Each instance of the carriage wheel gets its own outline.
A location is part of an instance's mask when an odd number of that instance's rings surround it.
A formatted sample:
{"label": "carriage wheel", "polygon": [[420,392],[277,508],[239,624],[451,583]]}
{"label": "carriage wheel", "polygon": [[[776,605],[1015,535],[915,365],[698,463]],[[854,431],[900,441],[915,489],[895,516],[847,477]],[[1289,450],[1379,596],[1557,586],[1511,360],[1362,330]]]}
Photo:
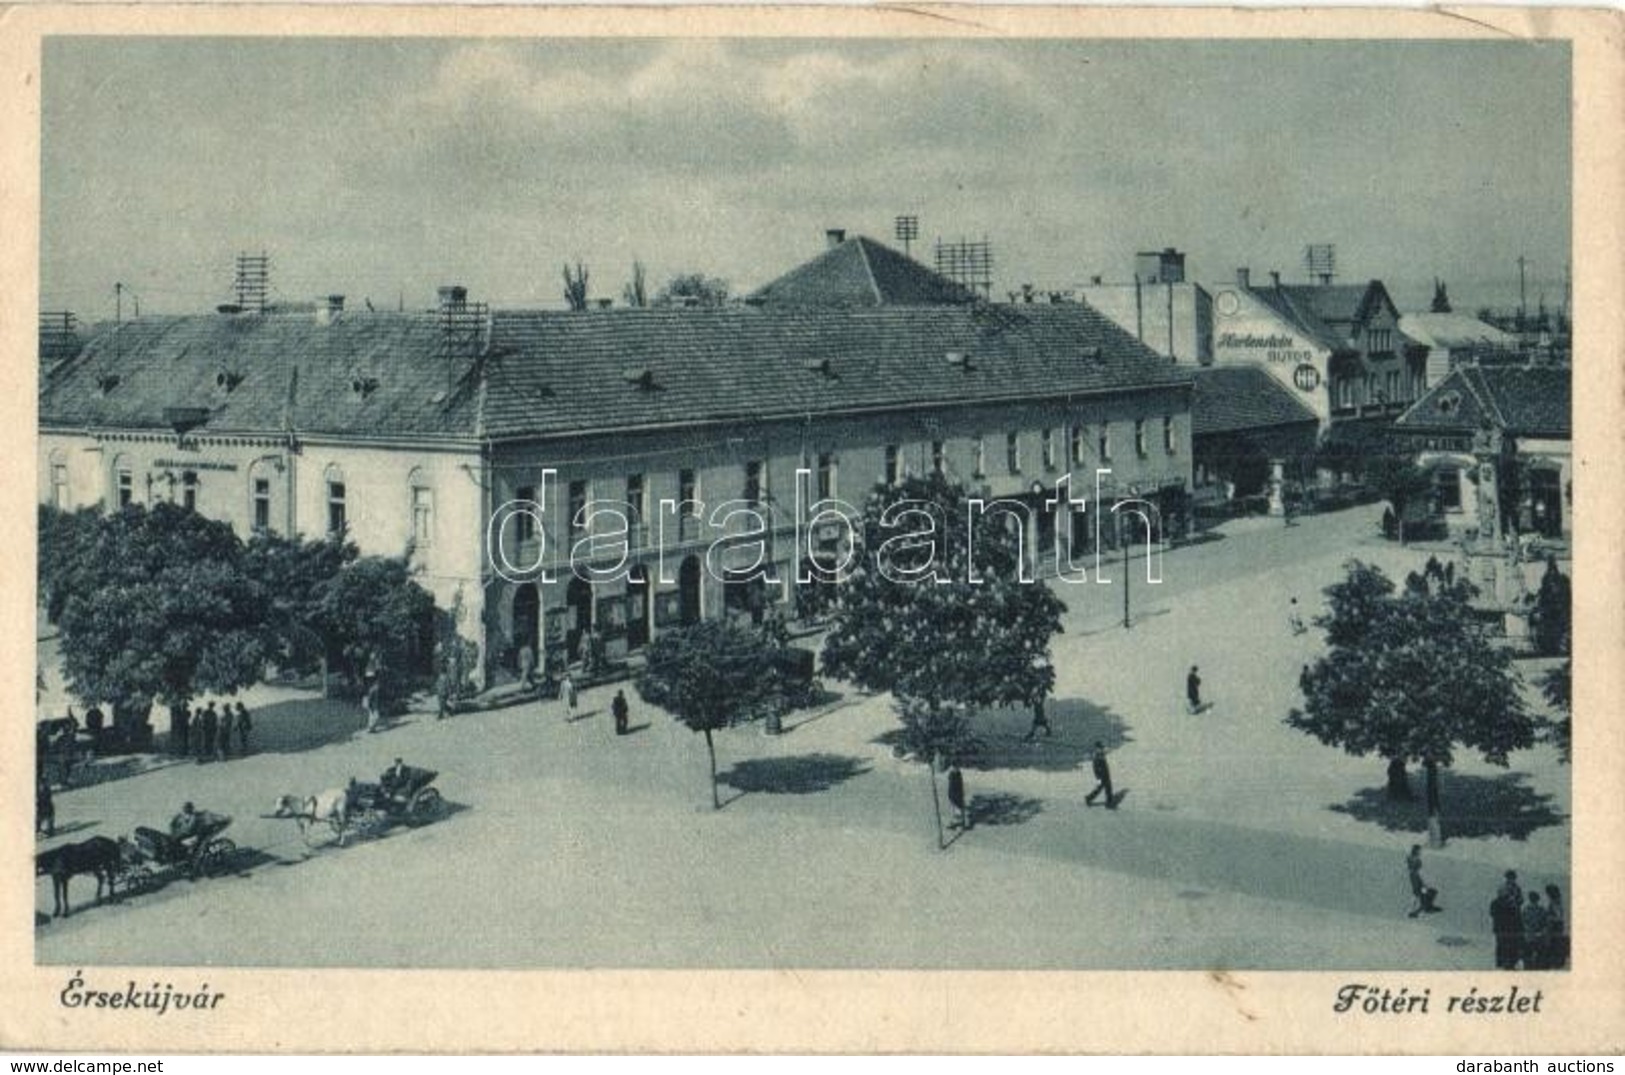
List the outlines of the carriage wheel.
{"label": "carriage wheel", "polygon": [[204,872],[210,876],[229,870],[231,860],[237,849],[233,841],[226,838],[218,838],[210,842],[205,849],[203,861]]}
{"label": "carriage wheel", "polygon": [[382,811],[375,809],[368,809],[359,814],[355,820],[355,827],[359,834],[368,838],[376,837],[387,825],[387,815]]}
{"label": "carriage wheel", "polygon": [[155,885],[156,878],[152,869],[145,865],[139,865],[132,868],[125,874],[124,885],[126,893],[139,893],[151,890]]}
{"label": "carriage wheel", "polygon": [[423,824],[437,819],[445,810],[445,803],[439,791],[432,787],[421,789],[414,795],[407,806],[407,815],[408,823],[414,825]]}

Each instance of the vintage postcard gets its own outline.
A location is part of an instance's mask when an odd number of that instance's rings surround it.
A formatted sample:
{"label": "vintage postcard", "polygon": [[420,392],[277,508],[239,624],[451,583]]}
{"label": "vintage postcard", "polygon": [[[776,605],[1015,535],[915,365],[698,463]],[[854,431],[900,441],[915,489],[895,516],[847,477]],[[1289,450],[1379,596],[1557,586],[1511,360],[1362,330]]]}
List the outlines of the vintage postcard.
{"label": "vintage postcard", "polygon": [[10,488],[34,494],[7,522],[5,840],[0,1047],[75,1051],[1606,1052],[1621,1048],[1621,524],[1621,26],[1618,14],[1555,10],[1241,12],[987,7],[566,9],[14,7],[0,17],[6,253],[0,293]]}

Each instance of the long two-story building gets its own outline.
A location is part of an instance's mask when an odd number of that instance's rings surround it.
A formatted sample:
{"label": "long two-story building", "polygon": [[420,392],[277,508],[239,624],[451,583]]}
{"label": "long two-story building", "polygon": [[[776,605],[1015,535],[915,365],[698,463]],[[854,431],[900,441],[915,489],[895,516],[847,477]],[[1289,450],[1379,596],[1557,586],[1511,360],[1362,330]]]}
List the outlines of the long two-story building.
{"label": "long two-story building", "polygon": [[708,617],[793,607],[803,563],[840,564],[843,530],[815,501],[840,499],[858,508],[873,485],[936,469],[983,496],[1026,505],[1026,552],[1036,570],[1117,540],[1094,507],[1078,511],[1056,492],[1069,483],[1071,497],[1150,500],[1166,532],[1181,527],[1191,475],[1190,376],[1084,304],[1008,307],[971,301],[960,287],[874,241],[843,240],[749,302],[724,307],[485,313],[457,289],[443,289],[440,308],[420,314],[347,312],[335,296],[304,316],[229,313],[145,319],[99,328],[44,376],[40,396],[40,498],[64,507],[174,501],[232,523],[243,536],[259,529],[310,536],[344,532],[366,553],[404,556],[462,633],[481,644],[488,674],[508,666],[520,646],[533,645],[552,662],[571,660],[594,628],[615,652],[635,651],[666,627]]}

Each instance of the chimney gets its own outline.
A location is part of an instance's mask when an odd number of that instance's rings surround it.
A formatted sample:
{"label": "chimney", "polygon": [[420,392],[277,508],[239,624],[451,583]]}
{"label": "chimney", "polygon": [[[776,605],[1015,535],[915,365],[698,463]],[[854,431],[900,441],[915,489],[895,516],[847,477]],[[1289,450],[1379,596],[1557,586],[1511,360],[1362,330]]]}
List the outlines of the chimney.
{"label": "chimney", "polygon": [[467,296],[467,288],[460,285],[445,285],[437,288],[438,294],[439,310],[443,313],[450,313],[461,312],[466,308]]}
{"label": "chimney", "polygon": [[1100,275],[1093,275],[1090,280],[1091,286],[1101,286],[1103,283],[1103,277]]}
{"label": "chimney", "polygon": [[1236,271],[1236,282],[1238,286],[1245,289],[1250,287],[1250,269],[1247,267],[1239,267]]}
{"label": "chimney", "polygon": [[343,313],[345,296],[336,294],[326,296],[324,300],[319,300],[316,304],[316,322],[321,325],[328,325],[338,319]]}
{"label": "chimney", "polygon": [[831,228],[826,230],[826,236],[828,247],[832,249],[842,244],[845,240],[846,234],[844,229],[836,228]]}
{"label": "chimney", "polygon": [[1281,285],[1280,274],[1278,271],[1271,271],[1270,274],[1273,288],[1279,289]]}

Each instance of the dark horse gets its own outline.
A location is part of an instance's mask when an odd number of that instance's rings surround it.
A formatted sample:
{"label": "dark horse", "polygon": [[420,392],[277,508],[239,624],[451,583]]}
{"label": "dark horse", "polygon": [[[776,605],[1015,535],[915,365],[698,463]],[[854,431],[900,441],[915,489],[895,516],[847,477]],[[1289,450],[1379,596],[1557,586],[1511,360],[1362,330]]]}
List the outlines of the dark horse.
{"label": "dark horse", "polygon": [[96,903],[102,902],[102,889],[105,880],[108,898],[113,898],[115,880],[121,868],[120,848],[116,841],[104,836],[96,836],[82,842],[67,844],[36,854],[36,876],[49,874],[53,880],[54,916],[66,917],[70,912],[68,896],[69,883],[74,875],[92,873],[97,879]]}

